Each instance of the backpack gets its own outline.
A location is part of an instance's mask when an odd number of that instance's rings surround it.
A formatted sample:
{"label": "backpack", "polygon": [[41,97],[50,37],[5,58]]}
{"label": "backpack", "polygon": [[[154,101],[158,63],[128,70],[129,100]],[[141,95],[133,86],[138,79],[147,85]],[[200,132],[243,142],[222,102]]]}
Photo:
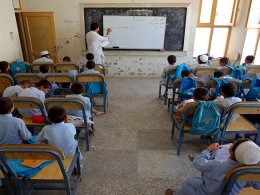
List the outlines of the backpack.
{"label": "backpack", "polygon": [[[94,82],[89,82],[85,84],[86,92],[87,92],[86,95],[88,97],[93,97],[95,95],[104,93],[105,96],[107,96],[108,92],[107,85],[106,83]],[[103,93],[103,86],[104,84],[104,88],[105,88]]]}
{"label": "backpack", "polygon": [[191,99],[193,96],[194,90],[196,89],[197,85],[197,83],[195,79],[193,78],[188,78],[190,77],[182,79],[181,83],[180,84],[180,94],[179,96],[181,101],[187,99]]}
{"label": "backpack", "polygon": [[221,96],[221,89],[224,83],[225,84],[229,82],[229,78],[221,78],[223,79],[219,78],[212,78],[211,80],[215,81],[217,84],[217,86],[214,91],[211,91],[214,93],[209,94],[211,98],[215,99],[217,96]]}
{"label": "backpack", "polygon": [[214,101],[200,101],[200,104],[196,110],[193,116],[191,124],[191,128],[190,132],[191,134],[204,135],[213,135],[217,134],[218,131],[220,126],[221,116],[218,108]]}
{"label": "backpack", "polygon": [[231,77],[236,79],[243,80],[244,75],[245,73],[245,69],[246,71],[245,67],[244,67],[240,65],[238,66],[230,66],[228,67],[232,70],[231,75]]}
{"label": "backpack", "polygon": [[191,70],[189,66],[185,63],[181,63],[183,64],[179,64],[177,67],[175,75],[172,77],[171,78],[172,82],[173,81],[179,78],[182,78],[181,74],[183,70],[189,70],[190,71]]}
{"label": "backpack", "polygon": [[251,85],[250,88],[248,92],[245,96],[246,101],[259,101],[260,99],[260,78],[250,78],[252,79],[247,79],[251,81]]}
{"label": "backpack", "polygon": [[11,66],[11,75],[13,76],[17,73],[26,73],[26,65],[23,61],[19,60],[17,60],[13,62]]}

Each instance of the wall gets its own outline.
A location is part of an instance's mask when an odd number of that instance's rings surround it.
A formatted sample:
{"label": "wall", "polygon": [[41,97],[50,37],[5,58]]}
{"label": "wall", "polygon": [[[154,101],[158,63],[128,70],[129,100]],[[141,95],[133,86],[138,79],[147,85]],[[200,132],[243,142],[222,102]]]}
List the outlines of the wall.
{"label": "wall", "polygon": [[[1,28],[0,33],[0,61],[4,60],[9,62],[13,61],[17,59],[22,59],[22,55],[20,41],[17,27],[16,22],[15,15],[12,2],[11,0],[1,0],[0,13],[0,24]],[[10,32],[13,32],[13,37],[10,36]]]}
{"label": "wall", "polygon": [[[125,3],[126,5],[132,3],[143,3],[143,5],[148,7],[153,3],[159,3],[163,5],[167,3],[176,5],[183,4],[187,4],[187,12],[186,29],[184,47],[184,52],[137,52],[115,51],[109,51],[105,52],[106,60],[106,65],[109,70],[109,75],[120,76],[160,76],[161,72],[167,61],[166,59],[168,55],[173,54],[177,56],[177,63],[188,62],[192,62],[192,56],[194,44],[195,31],[199,5],[199,0],[120,0],[43,0],[26,0],[24,7],[25,11],[52,11],[55,13],[57,38],[59,49],[60,58],[66,55],[70,56],[74,62],[79,64],[85,61],[86,48],[85,47],[85,39],[83,17],[83,8],[93,4],[103,6],[104,4],[115,3]],[[240,9],[238,16],[239,19],[236,26],[231,34],[228,52],[233,51],[242,52],[246,32],[243,25],[244,17],[245,19],[248,1],[241,0]],[[239,44],[237,40],[242,40]]]}

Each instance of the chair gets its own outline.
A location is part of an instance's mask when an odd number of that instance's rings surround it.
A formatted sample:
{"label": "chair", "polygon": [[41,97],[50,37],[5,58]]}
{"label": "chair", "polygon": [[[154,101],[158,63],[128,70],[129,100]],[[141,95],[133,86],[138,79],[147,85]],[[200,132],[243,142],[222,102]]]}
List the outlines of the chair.
{"label": "chair", "polygon": [[[184,143],[184,134],[186,133],[190,133],[191,129],[191,128],[188,124],[192,119],[195,112],[199,106],[200,104],[197,102],[193,102],[195,103],[189,103],[185,110],[184,110],[182,114],[183,118],[182,123],[178,123],[176,116],[175,115],[173,119],[172,126],[171,139],[176,142],[177,150],[177,155],[180,155],[181,145],[183,141]],[[222,121],[226,113],[226,108],[225,106],[220,104],[216,104],[219,110],[221,117],[221,121]],[[214,135],[214,141],[216,141],[218,134],[218,133]],[[178,137],[174,134],[176,134],[176,129],[179,133]]]}
{"label": "chair", "polygon": [[56,63],[54,66],[55,72],[63,72],[67,71],[66,72],[70,70],[76,70],[78,75],[79,71],[80,73],[79,68],[79,66],[75,64],[71,63]]}
{"label": "chair", "polygon": [[[171,89],[172,88],[171,84],[172,85],[171,79],[176,73],[177,66],[175,66],[173,67],[168,70],[166,80],[165,79],[160,81],[159,84],[159,98],[163,98],[164,100],[164,104],[166,104],[167,100],[168,89]],[[162,87],[163,86],[165,87],[165,91],[163,95],[162,97],[162,91],[161,93]]]}
{"label": "chair", "polygon": [[33,85],[34,84],[42,80],[43,79],[45,78],[43,76],[38,74],[39,73],[17,73],[14,77],[14,79],[18,85],[21,81],[26,80],[30,81]]}
{"label": "chair", "polygon": [[84,122],[84,125],[76,125],[75,127],[78,129],[85,129],[85,136],[84,138],[86,142],[86,150],[90,151],[89,150],[89,132],[88,128],[86,112],[85,103],[79,98],[70,98],[66,97],[62,98],[56,98],[52,97],[54,98],[49,98],[45,100],[45,104],[46,108],[47,109],[53,106],[58,105],[62,106],[66,111],[71,110],[78,110],[82,111],[83,118]]}
{"label": "chair", "polygon": [[[5,175],[8,175],[8,178],[14,185],[11,190],[16,189],[17,193],[22,195],[29,194],[34,190],[65,190],[67,195],[72,195],[76,194],[77,188],[80,181],[81,172],[79,160],[80,154],[78,148],[73,157],[65,157],[62,151],[57,147],[46,144],[40,144],[26,145],[19,144],[15,145],[6,145],[0,147],[0,161],[4,168]],[[14,169],[9,162],[10,159],[15,160],[52,160],[52,162],[43,168],[34,176],[30,178],[18,176]],[[72,174],[76,167],[77,175],[72,178]],[[57,184],[56,186],[52,184]]]}
{"label": "chair", "polygon": [[[248,181],[255,182],[253,181],[260,182],[260,165],[241,165],[231,169],[227,174],[225,180],[226,183],[222,194],[225,195],[229,195],[236,182],[246,182]],[[242,189],[242,191],[238,194],[241,195],[254,195],[260,194],[260,190],[257,190],[251,187],[249,187]]]}
{"label": "chair", "polygon": [[[87,93],[90,94],[92,94],[94,96],[102,96],[103,100],[103,104],[99,105],[94,105],[98,107],[103,107],[104,111],[105,112],[106,112],[108,105],[108,97],[107,84],[106,84],[104,76],[102,74],[92,73],[82,73],[77,75],[76,76],[76,81],[78,82],[85,83]],[[100,88],[95,91],[96,89],[93,88]],[[91,91],[93,90],[94,92]]]}
{"label": "chair", "polygon": [[61,85],[59,90],[64,91],[68,91],[69,89],[69,84],[74,82],[74,76],[68,73],[49,73],[45,75],[46,80],[48,80],[50,82],[54,82],[58,84],[64,84],[64,83],[68,84],[68,88],[62,88]]}
{"label": "chair", "polygon": [[34,123],[32,122],[32,118],[22,118],[27,127],[42,127],[48,124],[48,120],[45,109],[43,102],[37,98],[33,97],[12,97],[13,102],[14,104],[14,108],[19,109],[37,109],[41,111],[41,114],[44,118],[46,122],[47,123]]}
{"label": "chair", "polygon": [[[96,64],[95,66],[95,70],[99,72],[99,73],[104,75],[105,76],[107,72],[107,71],[104,65],[100,64]],[[82,71],[88,70],[87,69],[87,67],[86,66],[82,66]]]}
{"label": "chair", "polygon": [[32,72],[35,73],[39,73],[40,71],[40,66],[43,65],[49,65],[51,73],[52,72],[55,70],[54,65],[53,63],[47,62],[33,62],[32,66],[31,64],[32,68]]}
{"label": "chair", "polygon": [[194,74],[195,76],[207,81],[208,80],[213,77],[215,71],[219,70],[218,69],[214,67],[196,67],[194,70]]}
{"label": "chair", "polygon": [[253,76],[257,74],[258,73],[260,73],[260,66],[256,65],[254,66],[252,66],[247,69],[246,75],[250,74],[251,75]]}
{"label": "chair", "polygon": [[7,87],[14,85],[14,81],[12,77],[10,75],[6,74],[2,74],[4,73],[0,74],[0,82],[1,80],[0,85],[0,92],[1,96],[2,94]]}
{"label": "chair", "polygon": [[221,129],[221,134],[220,143],[223,144],[224,142],[225,134],[249,133],[255,133],[256,135],[255,142],[258,143],[259,141],[260,131],[260,127],[259,129],[245,118],[241,115],[248,115],[252,114],[256,115],[260,115],[260,102],[238,102],[229,107],[228,112],[228,114]]}

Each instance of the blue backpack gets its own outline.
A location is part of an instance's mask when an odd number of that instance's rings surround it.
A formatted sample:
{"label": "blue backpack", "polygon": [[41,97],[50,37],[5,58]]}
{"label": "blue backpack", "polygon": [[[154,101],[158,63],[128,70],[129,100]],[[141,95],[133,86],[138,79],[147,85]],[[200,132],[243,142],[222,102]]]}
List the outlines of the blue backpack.
{"label": "blue backpack", "polygon": [[175,75],[172,77],[171,78],[172,82],[173,81],[177,79],[182,78],[181,74],[183,70],[189,70],[190,71],[191,70],[189,66],[185,63],[181,63],[183,64],[179,64],[177,67]]}
{"label": "blue backpack", "polygon": [[17,60],[13,62],[11,66],[11,75],[13,76],[17,73],[26,73],[26,65],[23,61],[19,60]]}
{"label": "blue backpack", "polygon": [[247,79],[251,81],[251,86],[248,93],[247,93],[245,97],[246,101],[259,101],[260,99],[260,78],[250,78],[252,79]]}
{"label": "blue backpack", "polygon": [[94,82],[89,82],[85,84],[86,92],[87,90],[86,96],[89,97],[93,97],[94,95],[101,94],[103,93],[103,86],[104,84],[104,95],[107,96],[108,94],[107,84],[106,83]]}
{"label": "blue backpack", "polygon": [[228,67],[232,70],[231,75],[231,77],[236,79],[243,80],[243,79],[245,72],[246,68],[240,65],[238,66],[230,66]]}
{"label": "blue backpack", "polygon": [[213,93],[210,94],[210,97],[214,99],[218,96],[221,96],[221,89],[223,85],[224,84],[229,82],[229,78],[221,78],[223,79],[219,78],[212,78],[211,80],[215,81],[217,84],[217,86],[213,92]]}
{"label": "blue backpack", "polygon": [[221,116],[218,108],[214,101],[200,101],[200,104],[196,110],[193,116],[192,120],[190,133],[192,134],[203,135],[216,135],[218,131],[220,126]]}
{"label": "blue backpack", "polygon": [[181,101],[187,99],[191,99],[193,96],[194,90],[196,89],[197,85],[197,83],[195,79],[193,78],[188,78],[190,77],[182,79],[180,86],[180,94],[179,96]]}

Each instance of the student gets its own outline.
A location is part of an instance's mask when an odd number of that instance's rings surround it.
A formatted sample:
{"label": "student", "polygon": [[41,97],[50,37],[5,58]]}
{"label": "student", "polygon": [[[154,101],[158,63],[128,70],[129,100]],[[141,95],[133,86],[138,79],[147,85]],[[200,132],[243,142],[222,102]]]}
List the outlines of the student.
{"label": "student", "polygon": [[64,58],[63,56],[63,62],[66,63],[71,62],[71,58],[69,56],[65,56]]}
{"label": "student", "polygon": [[215,79],[216,78],[220,78],[225,76],[224,72],[219,70],[218,70],[216,71],[215,71],[213,75]]}
{"label": "student", "polygon": [[189,70],[183,70],[181,73],[182,78],[192,78],[193,77],[193,73]]}
{"label": "student", "polygon": [[219,59],[219,65],[223,67],[223,66],[227,66],[229,60],[227,59],[229,58],[223,57]]}
{"label": "student", "polygon": [[219,103],[224,103],[227,108],[227,109],[232,105],[235,103],[239,102],[243,102],[242,101],[240,98],[236,97],[234,97],[236,93],[236,86],[232,83],[226,83],[222,85],[221,89],[221,93],[223,97],[217,97],[216,102]]}
{"label": "student", "polygon": [[54,60],[50,59],[50,53],[47,51],[41,51],[40,54],[41,58],[34,60],[34,63],[46,63],[44,62],[49,63],[53,63],[53,61]]}
{"label": "student", "polygon": [[105,44],[109,44],[108,43],[109,36],[112,31],[111,27],[107,29],[107,32],[105,36],[101,36],[98,34],[99,30],[99,24],[97,23],[92,23],[90,27],[90,33],[89,31],[86,35],[86,39],[88,51],[94,55],[95,56],[95,60],[94,58],[96,64],[104,64],[105,60],[105,57],[102,48]]}
{"label": "student", "polygon": [[64,152],[65,156],[73,156],[75,153],[76,149],[78,145],[78,141],[76,139],[75,141],[76,130],[74,125],[70,123],[63,123],[67,120],[66,112],[64,108],[59,106],[52,106],[48,111],[48,117],[52,124],[48,125],[45,126],[41,131],[37,137],[37,139],[36,143],[43,144],[48,144],[53,145],[59,148]]}
{"label": "student", "polygon": [[208,63],[207,65],[209,57],[207,55],[203,54],[201,56],[200,54],[197,58],[198,64],[198,66],[208,66]]}
{"label": "student", "polygon": [[173,68],[173,67],[177,65],[175,65],[176,61],[176,56],[172,55],[170,55],[167,57],[168,65],[169,66],[164,67],[163,71],[161,75],[161,77],[166,84],[167,76],[169,69]]}
{"label": "student", "polygon": [[0,146],[7,144],[21,144],[23,140],[29,140],[32,136],[31,134],[26,127],[25,124],[21,119],[13,117],[11,113],[13,112],[14,108],[13,102],[11,98],[5,97],[1,97],[0,100]]}
{"label": "student", "polygon": [[176,118],[179,124],[180,123],[181,123],[183,119],[182,114],[184,110],[185,110],[189,103],[201,101],[206,101],[208,98],[208,91],[207,89],[203,87],[199,87],[194,90],[193,98],[188,100],[183,100],[176,108]]}
{"label": "student", "polygon": [[0,61],[0,73],[10,74],[10,64],[6,61]]}
{"label": "student", "polygon": [[[45,95],[48,94],[51,89],[51,84],[49,81],[45,80],[42,80],[37,83],[36,82],[36,87],[32,87],[24,89],[19,95],[19,97],[33,97],[37,98],[44,103],[45,99]],[[30,109],[32,110],[26,109],[19,109],[19,111],[24,118],[32,118],[32,116],[40,116],[42,115],[40,110],[36,109]]]}
{"label": "student", "polygon": [[19,96],[20,93],[25,89],[30,87],[31,85],[30,81],[26,80],[22,80],[24,81],[21,81],[19,85],[12,86],[8,87],[4,90],[3,97],[8,97],[15,96],[15,97]]}
{"label": "student", "polygon": [[249,67],[255,65],[253,63],[255,59],[256,58],[252,55],[247,55],[249,56],[246,56],[244,63],[242,65],[246,67]]}
{"label": "student", "polygon": [[[74,97],[82,99],[85,103],[86,107],[86,114],[88,122],[88,123],[93,124],[93,122],[90,118],[92,117],[92,110],[95,115],[95,116],[99,116],[105,113],[103,112],[98,111],[93,108],[92,107],[90,100],[88,97],[83,97],[85,96],[81,95],[85,93],[84,85],[82,83],[76,82],[71,85],[71,91],[73,94],[65,96],[68,97]],[[76,110],[74,111],[68,111],[68,113],[74,116],[81,117],[83,117],[82,111]]]}
{"label": "student", "polygon": [[[184,184],[181,189],[175,192],[171,189],[167,189],[165,193],[167,195],[222,195],[225,184],[225,178],[229,170],[242,164],[247,165],[254,165],[260,162],[260,148],[253,142],[245,139],[235,141],[230,147],[229,154],[230,152],[230,157],[226,161],[222,161],[214,160],[215,151],[219,149],[220,147],[218,143],[211,144],[211,145],[193,160],[193,165],[196,169],[202,173],[201,176],[197,176],[189,178]],[[238,194],[245,187],[251,186],[259,190],[260,188],[260,182],[237,182],[232,189],[231,194]]]}
{"label": "student", "polygon": [[100,72],[96,70],[95,71],[95,66],[96,66],[94,61],[87,61],[86,66],[87,68],[88,69],[83,72],[86,73],[96,73],[100,74]]}
{"label": "student", "polygon": [[94,61],[94,55],[91,53],[87,53],[86,56],[87,61]]}
{"label": "student", "polygon": [[[71,58],[69,56],[65,56],[63,59],[63,62],[66,63],[70,63],[71,62]],[[76,70],[69,70],[66,72],[74,76],[79,73],[78,72],[77,70]]]}

